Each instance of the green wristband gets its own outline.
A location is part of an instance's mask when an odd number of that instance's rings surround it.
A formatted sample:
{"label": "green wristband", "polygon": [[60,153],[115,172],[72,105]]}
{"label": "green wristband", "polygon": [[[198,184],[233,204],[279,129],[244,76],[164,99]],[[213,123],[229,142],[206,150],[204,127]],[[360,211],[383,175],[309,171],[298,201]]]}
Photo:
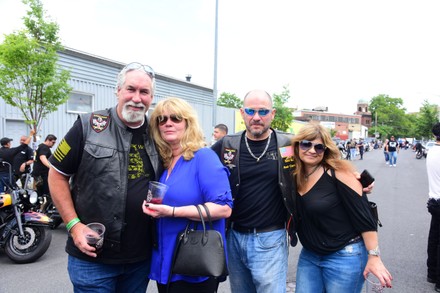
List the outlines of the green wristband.
{"label": "green wristband", "polygon": [[80,222],[80,219],[77,217],[68,222],[68,224],[66,226],[67,231],[70,232],[70,231],[73,227],[75,225]]}

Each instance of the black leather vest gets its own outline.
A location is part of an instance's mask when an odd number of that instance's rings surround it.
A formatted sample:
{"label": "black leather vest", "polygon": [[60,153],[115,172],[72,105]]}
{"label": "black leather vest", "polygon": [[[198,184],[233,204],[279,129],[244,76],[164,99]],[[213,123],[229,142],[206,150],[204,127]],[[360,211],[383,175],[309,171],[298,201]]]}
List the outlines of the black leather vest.
{"label": "black leather vest", "polygon": [[[115,108],[103,110],[81,116],[84,139],[84,149],[78,171],[72,178],[71,186],[75,209],[80,219],[86,223],[98,220],[104,223],[106,227],[106,245],[119,252],[120,248],[121,234],[125,220],[125,210],[127,190],[127,181],[129,153],[131,144],[132,134],[126,130],[126,126],[119,118]],[[148,127],[144,137],[145,149],[153,167],[156,178],[161,175],[163,168],[154,144],[148,133]]]}

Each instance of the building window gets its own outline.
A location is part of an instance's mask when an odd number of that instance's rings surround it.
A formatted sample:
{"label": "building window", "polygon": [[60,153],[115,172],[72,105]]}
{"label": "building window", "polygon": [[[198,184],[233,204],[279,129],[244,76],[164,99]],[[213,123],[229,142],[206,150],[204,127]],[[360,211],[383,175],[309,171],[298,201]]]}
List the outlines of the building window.
{"label": "building window", "polygon": [[93,111],[93,95],[91,94],[80,93],[76,92],[71,92],[70,97],[67,102],[67,112],[72,113],[88,113]]}

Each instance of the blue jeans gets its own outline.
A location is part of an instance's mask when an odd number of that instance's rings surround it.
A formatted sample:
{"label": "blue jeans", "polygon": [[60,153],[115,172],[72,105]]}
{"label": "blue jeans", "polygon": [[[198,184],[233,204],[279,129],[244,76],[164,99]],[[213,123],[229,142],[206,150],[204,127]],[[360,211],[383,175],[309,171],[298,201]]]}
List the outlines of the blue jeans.
{"label": "blue jeans", "polygon": [[388,152],[384,151],[385,161],[388,162],[389,160],[389,156]]}
{"label": "blue jeans", "polygon": [[296,293],[319,293],[323,292],[328,293],[357,293],[361,292],[364,282],[363,272],[367,262],[368,256],[364,243],[361,241],[356,243],[348,245],[342,249],[329,255],[320,255],[303,248],[299,257],[296,279]]}
{"label": "blue jeans", "polygon": [[392,165],[396,165],[397,157],[397,152],[395,151],[393,152],[389,152],[389,164]]}
{"label": "blue jeans", "polygon": [[6,192],[6,185],[4,184],[9,184],[10,182],[10,178],[9,173],[0,173],[0,193]]}
{"label": "blue jeans", "polygon": [[263,293],[286,292],[286,283],[288,263],[288,246],[286,230],[284,229],[261,233],[241,233],[229,228],[227,242],[228,261],[230,288],[232,293]]}
{"label": "blue jeans", "polygon": [[356,156],[356,148],[350,148],[350,160],[354,160]]}
{"label": "blue jeans", "polygon": [[81,293],[85,292],[92,293],[127,292],[145,293],[146,292],[149,281],[148,275],[150,270],[150,261],[145,261],[129,264],[104,264],[85,261],[68,255],[68,271],[75,293]]}

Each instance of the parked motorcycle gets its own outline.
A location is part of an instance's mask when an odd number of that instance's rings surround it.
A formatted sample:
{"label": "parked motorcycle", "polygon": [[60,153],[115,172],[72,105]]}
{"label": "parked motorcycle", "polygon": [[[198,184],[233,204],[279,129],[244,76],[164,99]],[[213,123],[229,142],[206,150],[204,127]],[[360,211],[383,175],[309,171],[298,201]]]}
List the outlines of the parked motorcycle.
{"label": "parked motorcycle", "polygon": [[7,193],[0,193],[0,247],[3,248],[7,256],[13,261],[20,264],[33,262],[42,256],[47,250],[51,242],[52,237],[52,233],[49,227],[52,221],[49,217],[44,214],[34,211],[33,208],[38,200],[38,195],[33,189],[20,188],[12,181],[12,169],[10,163],[0,160],[0,164],[7,165],[9,169],[10,179],[11,183],[7,184]]}

